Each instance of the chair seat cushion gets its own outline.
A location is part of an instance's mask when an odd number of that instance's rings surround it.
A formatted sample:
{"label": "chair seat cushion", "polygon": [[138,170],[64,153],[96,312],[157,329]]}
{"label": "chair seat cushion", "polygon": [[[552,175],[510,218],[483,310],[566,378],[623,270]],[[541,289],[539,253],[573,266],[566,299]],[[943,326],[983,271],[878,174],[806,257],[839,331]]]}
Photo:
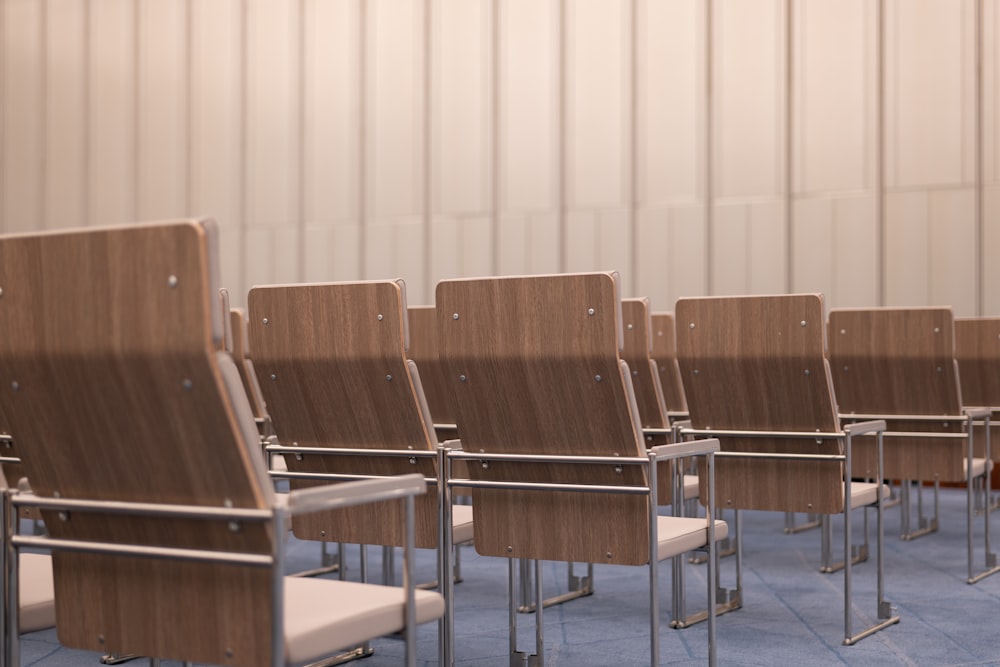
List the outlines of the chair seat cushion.
{"label": "chair seat cushion", "polygon": [[[705,546],[708,542],[707,522],[705,518],[696,518],[662,516],[658,518],[658,559],[663,560]],[[728,536],[728,526],[725,521],[715,520],[715,537],[716,541],[724,539]]]}
{"label": "chair seat cushion", "polygon": [[698,498],[699,494],[699,479],[698,475],[694,475],[684,474],[684,500],[689,500]]}
{"label": "chair seat cushion", "polygon": [[878,487],[881,487],[883,499],[888,498],[891,492],[889,486],[885,484],[881,484],[865,482],[851,482],[851,499],[850,506],[852,509],[861,507],[875,503],[877,499],[876,495]]}
{"label": "chair seat cushion", "polygon": [[452,540],[454,544],[473,541],[473,511],[471,505],[452,505]]}
{"label": "chair seat cushion", "polygon": [[[986,458],[972,458],[972,473],[974,478],[984,475],[986,470]],[[968,458],[963,458],[963,469],[967,469]],[[992,463],[991,461],[990,469],[992,470]]]}
{"label": "chair seat cushion", "polygon": [[[402,588],[327,579],[285,577],[285,653],[288,662],[297,663],[332,655],[341,650],[355,647],[367,640],[401,631],[404,626],[405,590]],[[445,608],[442,596],[433,591],[416,590],[416,619],[418,624],[434,620],[442,616]]]}
{"label": "chair seat cushion", "polygon": [[54,589],[51,558],[48,554],[22,553],[19,559],[19,632],[30,632],[55,626]]}

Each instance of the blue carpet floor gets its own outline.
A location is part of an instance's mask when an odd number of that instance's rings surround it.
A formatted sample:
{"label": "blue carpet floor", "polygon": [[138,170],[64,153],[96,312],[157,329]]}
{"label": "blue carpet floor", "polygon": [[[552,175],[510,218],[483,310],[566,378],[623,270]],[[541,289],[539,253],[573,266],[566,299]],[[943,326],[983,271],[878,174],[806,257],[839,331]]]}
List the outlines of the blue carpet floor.
{"label": "blue carpet floor", "polygon": [[[1000,665],[1000,573],[975,585],[966,585],[965,490],[943,489],[940,531],[908,543],[899,540],[899,508],[886,512],[886,596],[898,610],[901,622],[849,648],[841,645],[843,626],[843,575],[818,572],[820,536],[816,530],[790,535],[783,534],[783,514],[744,512],[744,607],[718,619],[718,653],[720,665],[896,665],[947,666]],[[648,665],[647,576],[645,568],[598,566],[595,573],[595,595],[544,610],[546,664],[556,667]],[[506,560],[478,556],[468,547],[462,551],[463,582],[456,587],[456,655],[458,664],[507,666]],[[662,665],[702,665],[707,661],[706,628],[704,623],[682,630],[669,629],[670,566],[660,565]],[[49,667],[98,664],[96,654],[60,648],[54,630],[26,634],[22,639],[22,664]],[[871,561],[855,566],[854,632],[875,616],[874,552]],[[404,643],[396,637],[375,641],[376,655],[357,664],[367,667],[401,665]],[[687,592],[690,611],[704,605],[705,565],[689,565]],[[434,665],[437,653],[437,626],[431,624],[420,627],[418,665]],[[319,545],[293,541],[289,549],[291,568],[314,567],[319,559]],[[566,564],[545,563],[543,576],[547,596],[566,590]],[[422,551],[418,560],[418,579],[433,579],[433,554]],[[530,651],[533,640],[533,615],[519,615],[521,639]],[[982,568],[982,519],[976,519],[976,564]],[[349,579],[358,577],[358,547],[349,548]],[[726,585],[733,584],[733,559],[724,559],[722,573]],[[370,548],[370,571],[379,573],[380,549]],[[994,544],[1000,544],[1000,517],[993,517]]]}

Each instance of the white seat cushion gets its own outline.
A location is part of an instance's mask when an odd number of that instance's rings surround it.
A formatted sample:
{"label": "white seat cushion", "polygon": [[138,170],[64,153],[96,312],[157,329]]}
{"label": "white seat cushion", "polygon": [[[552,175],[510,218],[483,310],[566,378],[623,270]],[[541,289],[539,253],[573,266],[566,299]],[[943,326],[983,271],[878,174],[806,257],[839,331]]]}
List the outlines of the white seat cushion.
{"label": "white seat cushion", "polygon": [[[986,466],[986,458],[973,458],[972,463],[973,477],[983,476],[985,474]],[[968,462],[968,458],[963,458],[963,469],[967,469]],[[992,464],[990,468],[992,471]]]}
{"label": "white seat cushion", "polygon": [[699,479],[697,475],[692,475],[684,474],[684,500],[689,500],[698,498],[699,494]]}
{"label": "white seat cushion", "polygon": [[881,486],[883,499],[888,498],[891,492],[888,485],[865,482],[852,482],[851,487],[851,493],[850,508],[854,509],[875,503],[877,499],[876,494],[876,490]]}
{"label": "white seat cushion", "polygon": [[[664,560],[704,546],[708,543],[708,527],[706,518],[698,518],[659,516],[657,529],[658,533],[658,560]],[[715,541],[724,540],[728,535],[728,526],[725,521],[715,520]]]}
{"label": "white seat cushion", "polygon": [[30,632],[55,626],[54,588],[51,557],[47,554],[22,553],[19,559],[19,632]]}
{"label": "white seat cushion", "polygon": [[452,505],[452,540],[454,544],[473,541],[473,513],[471,505]]}
{"label": "white seat cushion", "polygon": [[[285,577],[285,654],[288,662],[297,663],[332,655],[341,650],[355,647],[367,640],[401,631],[404,626],[405,592],[403,588],[326,579]],[[441,595],[433,591],[416,590],[416,618],[418,624],[434,620],[443,616],[445,606]]]}

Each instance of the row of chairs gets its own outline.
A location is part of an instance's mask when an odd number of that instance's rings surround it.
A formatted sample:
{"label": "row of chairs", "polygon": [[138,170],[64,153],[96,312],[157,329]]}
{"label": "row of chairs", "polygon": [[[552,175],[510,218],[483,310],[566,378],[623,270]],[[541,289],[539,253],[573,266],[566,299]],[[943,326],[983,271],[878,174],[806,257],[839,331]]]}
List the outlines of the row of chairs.
{"label": "row of chairs", "polygon": [[[453,661],[453,545],[472,539],[479,554],[508,558],[513,619],[515,558],[535,565],[536,637],[534,656],[519,650],[512,631],[511,659],[539,665],[544,659],[540,560],[646,565],[650,580],[650,664],[658,664],[658,560],[673,558],[673,625],[709,620],[709,662],[715,662],[715,613],[741,607],[738,545],[736,591],[719,588],[715,544],[740,528],[714,518],[718,507],[844,514],[844,560],[834,566],[825,529],[824,568],[845,570],[844,641],[849,644],[898,621],[883,593],[882,514],[889,479],[919,479],[882,463],[883,442],[929,442],[912,427],[886,432],[886,410],[854,410],[848,419],[836,402],[833,334],[827,360],[822,298],[815,295],[680,300],[676,328],[667,316],[652,318],[645,300],[621,299],[615,273],[442,281],[434,308],[407,310],[402,282],[270,286],[251,290],[247,317],[234,312],[227,343],[214,277],[213,226],[190,223],[0,238],[0,300],[7,337],[0,348],[0,370],[11,385],[0,401],[10,427],[9,454],[21,457],[33,490],[7,494],[8,546],[55,548],[56,609],[66,645],[225,664],[279,664],[336,652],[380,635],[440,617],[441,664]],[[300,540],[435,548],[440,594],[418,589],[406,564],[403,589],[281,576],[283,535],[287,523]],[[878,538],[876,622],[853,634],[851,566],[865,550],[851,549],[850,508],[875,506]],[[683,555],[697,548],[708,552],[707,610],[689,618],[683,608]],[[8,559],[6,658],[16,665],[17,594],[25,557]],[[965,411],[891,413],[924,424],[919,415],[965,414],[964,429],[944,439],[973,447],[972,424],[988,425],[989,411]],[[40,507],[51,538],[24,537],[14,530],[17,512]],[[192,600],[206,601],[180,630],[158,621]],[[276,611],[243,609],[252,590],[278,605]],[[705,518],[681,516],[683,501],[697,496],[706,507]],[[331,598],[299,610],[300,598],[327,584]],[[700,476],[682,475],[689,456],[701,458]],[[291,479],[291,494],[274,496],[274,479]],[[966,449],[966,482],[982,474]],[[88,624],[75,622],[83,600],[92,607]],[[451,502],[458,492],[471,494],[472,507]],[[354,596],[382,604],[363,613]],[[87,335],[78,335],[73,322],[92,324]],[[861,375],[858,355],[843,365]],[[347,509],[367,495],[380,502]],[[656,508],[668,503],[676,516],[661,516]],[[406,511],[393,497],[410,497]]]}

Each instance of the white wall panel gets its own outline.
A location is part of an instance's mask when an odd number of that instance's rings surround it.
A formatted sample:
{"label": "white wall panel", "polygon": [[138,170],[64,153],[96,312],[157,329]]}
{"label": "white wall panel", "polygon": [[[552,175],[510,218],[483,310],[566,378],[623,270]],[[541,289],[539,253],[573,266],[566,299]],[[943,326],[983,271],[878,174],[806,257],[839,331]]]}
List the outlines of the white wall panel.
{"label": "white wall panel", "polygon": [[905,192],[886,195],[886,257],[885,261],[886,283],[886,305],[899,306],[929,304],[929,234],[928,195],[922,192]]}
{"label": "white wall panel", "polygon": [[75,0],[49,0],[45,18],[47,75],[42,80],[46,86],[45,97],[44,141],[46,170],[43,185],[46,192],[55,196],[46,196],[44,226],[50,228],[86,225],[88,188],[86,156],[88,75],[87,68],[87,23],[86,4]]}
{"label": "white wall panel", "polygon": [[138,54],[137,53],[136,166],[136,218],[146,220],[184,216],[187,211],[188,135],[188,66],[189,48],[187,6],[184,0],[141,0],[135,4]]}
{"label": "white wall panel", "polygon": [[942,190],[931,192],[928,200],[929,234],[929,286],[927,298],[930,304],[952,305],[956,316],[973,316],[976,312],[976,261],[975,196],[973,190],[964,188],[960,190]]}
{"label": "white wall panel", "polygon": [[887,20],[890,27],[886,52],[888,77],[887,98],[887,186],[892,187],[960,183],[971,170],[971,152],[964,147],[965,129],[972,121],[972,107],[962,70],[974,41],[965,37],[966,0],[888,0],[887,5]]}
{"label": "white wall panel", "polygon": [[812,0],[794,3],[795,59],[793,66],[795,94],[793,112],[794,192],[804,192],[869,189],[874,186],[874,157],[875,93],[873,72],[875,61],[872,51],[875,30],[873,4],[862,0]]}
{"label": "white wall panel", "polygon": [[836,263],[834,236],[836,200],[828,198],[819,198],[815,197],[796,201],[793,206],[794,227],[792,257],[791,261],[793,273],[792,284],[795,292],[823,292],[827,298],[827,305],[835,301],[834,284]]}
{"label": "white wall panel", "polygon": [[828,305],[832,307],[873,307],[878,305],[878,272],[880,267],[878,259],[878,231],[876,197],[872,195],[836,199],[834,207],[834,232],[831,250],[834,257],[834,277]]}
{"label": "white wall panel", "polygon": [[433,287],[439,280],[457,277],[471,277],[492,274],[491,267],[493,261],[492,238],[492,220],[487,217],[456,218],[437,216],[432,220],[429,262],[430,282],[427,293],[423,296],[423,302],[431,303],[433,299]]}
{"label": "white wall panel", "polygon": [[984,197],[984,208],[987,213],[984,226],[983,245],[986,249],[986,261],[983,267],[982,286],[984,294],[984,314],[996,316],[1000,314],[1000,261],[996,261],[996,249],[1000,247],[1000,191],[1000,186],[992,184],[985,188]]}
{"label": "white wall panel", "polygon": [[748,206],[732,204],[716,206],[714,213],[714,223],[711,240],[713,256],[712,261],[712,283],[716,294],[745,294],[750,293],[751,264],[747,255],[751,239]]}
{"label": "white wall panel", "polygon": [[714,142],[715,192],[720,198],[768,195],[782,192],[784,91],[782,3],[777,0],[741,0],[733,2],[716,2],[714,97],[715,138]]}
{"label": "white wall panel", "polygon": [[512,275],[536,273],[555,273],[560,271],[559,223],[556,213],[510,213],[502,212],[499,220],[497,233],[498,275]]}
{"label": "white wall panel", "polygon": [[433,203],[434,210],[452,214],[488,211],[491,205],[492,113],[490,92],[492,67],[490,50],[491,30],[491,3],[486,0],[434,0],[432,97],[432,144],[431,148]]}
{"label": "white wall panel", "polygon": [[122,223],[136,220],[136,93],[135,4],[130,0],[91,0],[90,48],[91,86],[89,117],[90,133],[88,141],[90,148],[89,172],[91,197],[90,221],[94,224]]}

